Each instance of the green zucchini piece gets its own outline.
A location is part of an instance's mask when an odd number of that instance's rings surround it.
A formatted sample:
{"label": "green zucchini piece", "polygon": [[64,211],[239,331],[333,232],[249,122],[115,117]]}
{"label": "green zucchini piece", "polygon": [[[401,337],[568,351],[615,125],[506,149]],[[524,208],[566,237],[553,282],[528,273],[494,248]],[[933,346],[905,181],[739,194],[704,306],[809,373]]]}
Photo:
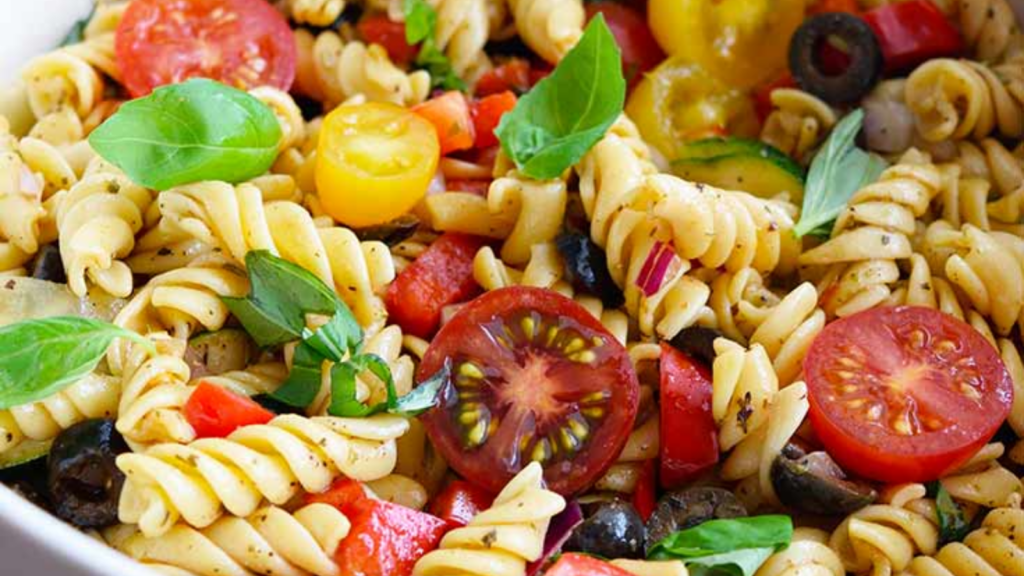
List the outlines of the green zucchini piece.
{"label": "green zucchini piece", "polygon": [[744,191],[763,198],[770,198],[782,193],[788,193],[791,201],[799,205],[802,200],[805,176],[803,168],[785,154],[771,146],[758,141],[738,138],[712,138],[689,143],[683,146],[679,158],[672,163],[674,173],[689,181],[704,183],[723,189]]}
{"label": "green zucchini piece", "polygon": [[256,354],[257,350],[255,344],[245,331],[237,329],[224,329],[213,332],[208,332],[200,334],[190,339],[185,355],[185,360],[192,371],[192,378],[210,375],[216,375],[235,370],[241,370],[247,367]]}
{"label": "green zucchini piece", "polygon": [[4,452],[0,453],[0,469],[5,469],[21,465],[47,456],[50,450],[52,444],[52,440],[41,441],[37,440],[24,440],[13,448]]}

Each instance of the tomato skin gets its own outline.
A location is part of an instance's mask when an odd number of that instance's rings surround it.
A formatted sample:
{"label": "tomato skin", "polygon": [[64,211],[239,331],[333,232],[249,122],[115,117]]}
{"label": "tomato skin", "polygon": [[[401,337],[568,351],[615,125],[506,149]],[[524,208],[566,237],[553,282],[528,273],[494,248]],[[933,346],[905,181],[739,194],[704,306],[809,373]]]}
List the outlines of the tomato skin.
{"label": "tomato skin", "polygon": [[477,82],[475,89],[476,96],[481,97],[511,91],[515,94],[521,95],[529,90],[536,81],[531,76],[531,65],[527,60],[520,58],[514,58],[498,66],[484,74]]}
{"label": "tomato skin", "polygon": [[[145,96],[158,86],[181,82],[192,77],[207,77],[241,89],[267,85],[287,91],[295,79],[297,52],[292,31],[285,18],[264,0],[133,0],[128,6],[116,31],[115,48],[125,87],[133,97]],[[254,46],[258,54],[251,53]]]}
{"label": "tomato skin", "polygon": [[505,91],[500,93],[487,96],[474,103],[471,110],[476,136],[474,144],[474,148],[485,148],[497,145],[499,141],[494,132],[504,114],[511,111],[515,106],[518,98],[512,91]]}
{"label": "tomato skin", "polygon": [[559,558],[557,562],[545,572],[543,576],[633,576],[631,573],[591,556],[573,553],[564,553]]}
{"label": "tomato skin", "polygon": [[860,13],[860,9],[857,0],[821,0],[811,5],[808,9],[807,15],[810,16],[826,13],[846,13],[855,15]]}
{"label": "tomato skin", "polygon": [[412,111],[431,122],[435,128],[440,142],[442,157],[454,151],[465,150],[472,148],[475,140],[474,125],[468,102],[464,94],[458,91],[450,91],[413,107]]}
{"label": "tomato skin", "polygon": [[[579,443],[572,458],[548,457],[543,460],[548,488],[563,495],[573,495],[589,487],[611,467],[629,437],[639,405],[639,383],[627,352],[599,321],[576,302],[549,289],[520,286],[489,291],[463,307],[435,336],[419,367],[417,376],[432,375],[455,358],[452,375],[441,388],[439,404],[421,417],[431,441],[460,476],[495,494],[531,460],[521,444],[524,421],[534,438],[550,436],[553,427],[544,428],[545,417],[557,413],[558,430],[564,430],[560,416],[584,403],[582,397],[597,394],[602,398],[597,424],[589,423],[584,442]],[[529,387],[513,389],[511,399],[506,395],[504,404],[493,404],[495,421],[502,423],[492,432],[487,432],[483,443],[468,449],[454,415],[462,404],[456,382],[462,377],[461,362],[469,357],[502,379],[525,373],[532,377],[518,381]],[[569,328],[578,333],[580,345],[595,341],[596,358],[578,363],[563,356],[547,365],[527,362],[541,356],[542,361],[551,360],[550,348],[541,352],[540,333],[558,335]],[[531,346],[519,347],[520,339],[506,331],[513,344],[501,345],[488,330],[498,325],[518,330],[523,324],[515,320],[520,314],[529,314],[537,331]],[[565,402],[547,412],[536,411],[528,398],[517,404],[519,396],[545,396],[544,405]],[[521,411],[508,406],[522,406]]]}
{"label": "tomato skin", "polygon": [[437,548],[447,528],[447,524],[439,518],[403,506],[366,497],[359,483],[348,479],[340,479],[323,495],[312,495],[306,501],[328,503],[338,508],[351,522],[350,532],[339,544],[333,556],[343,576],[410,576],[415,564],[423,555]]}
{"label": "tomato skin", "polygon": [[365,227],[388,222],[410,211],[425,195],[436,170],[440,155],[440,147],[434,127],[427,120],[405,108],[390,103],[368,103],[364,104],[339,106],[325,118],[320,132],[315,173],[318,196],[325,211],[336,220],[350,227]]}
{"label": "tomato skin", "polygon": [[664,342],[661,346],[660,371],[660,483],[663,488],[672,489],[706,471],[718,462],[719,454],[717,431],[712,412],[712,383],[710,370]]}
{"label": "tomato skin", "polygon": [[493,496],[470,483],[462,480],[453,480],[437,495],[432,499],[429,512],[447,523],[450,530],[467,525],[471,519],[484,510],[490,507],[493,502]]}
{"label": "tomato skin", "polygon": [[393,62],[399,65],[406,65],[414,60],[419,50],[418,46],[409,45],[406,39],[404,23],[391,21],[386,15],[378,14],[364,17],[359,22],[357,26],[358,31],[367,44],[378,44],[384,47]]}
{"label": "tomato skin", "polygon": [[472,275],[472,263],[477,251],[485,245],[485,240],[478,237],[456,233],[445,233],[410,265],[398,275],[386,293],[386,303],[390,318],[407,333],[424,338],[429,338],[439,325],[442,310],[445,306],[467,300],[480,291]]}
{"label": "tomato skin", "polygon": [[909,0],[909,1],[881,6],[865,13],[863,17],[875,32],[882,50],[887,72],[895,72],[908,69],[933,58],[957,55],[963,51],[963,41],[957,30],[931,0]]}
{"label": "tomato skin", "polygon": [[[804,374],[808,385],[811,424],[826,450],[839,464],[862,477],[892,483],[933,481],[966,461],[992,437],[1009,414],[1013,396],[1013,382],[994,347],[970,326],[939,311],[923,307],[902,306],[875,308],[832,322],[816,337],[804,361]],[[861,398],[873,403],[866,405],[882,415],[867,418],[863,403],[852,405]],[[902,433],[895,426],[901,423],[906,428]],[[962,358],[970,359],[966,365],[957,363]]]}
{"label": "tomato skin", "polygon": [[655,40],[642,12],[617,2],[602,0],[602,1],[587,3],[585,7],[588,22],[598,13],[603,14],[608,25],[622,53],[623,72],[629,86],[633,86],[641,79],[643,74],[658,65],[665,58],[665,54]]}
{"label": "tomato skin", "polygon": [[656,506],[657,500],[656,477],[657,463],[653,460],[647,460],[642,465],[643,467],[631,500],[634,507],[645,522],[650,518]]}
{"label": "tomato skin", "polygon": [[226,437],[239,427],[257,424],[264,424],[273,419],[275,415],[251,399],[202,380],[190,396],[183,409],[184,415],[195,431],[198,438],[215,437]]}

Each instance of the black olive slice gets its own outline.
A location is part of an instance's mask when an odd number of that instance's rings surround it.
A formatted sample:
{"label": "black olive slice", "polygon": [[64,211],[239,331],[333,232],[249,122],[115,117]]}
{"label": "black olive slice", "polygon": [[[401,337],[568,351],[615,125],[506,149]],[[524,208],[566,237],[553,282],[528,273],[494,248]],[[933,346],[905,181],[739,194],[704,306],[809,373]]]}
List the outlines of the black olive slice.
{"label": "black olive slice", "polygon": [[643,521],[634,507],[629,503],[616,499],[598,505],[575,530],[563,546],[563,551],[576,551],[608,558],[626,558],[635,559],[644,557],[645,527]]}
{"label": "black olive slice", "polygon": [[34,259],[32,266],[32,277],[37,279],[60,283],[65,283],[67,280],[64,267],[59,249],[55,244],[49,244],[42,247]]}
{"label": "black olive slice", "polygon": [[709,368],[713,365],[716,354],[714,348],[714,341],[723,335],[715,329],[696,326],[692,326],[684,329],[671,339],[670,345],[693,359],[701,362]]}
{"label": "black olive slice", "polygon": [[110,419],[93,419],[81,422],[60,433],[54,441],[48,460],[48,487],[55,514],[70,523],[83,528],[99,528],[111,525],[117,522],[118,503],[125,476],[117,467],[115,461],[118,454],[128,451],[128,447]]}
{"label": "black olive slice", "polygon": [[560,235],[556,240],[556,244],[565,262],[566,271],[575,288],[597,296],[606,307],[615,308],[622,306],[625,302],[622,292],[612,279],[608,271],[606,253],[586,235],[571,232]]}
{"label": "black olive slice", "polygon": [[406,214],[396,219],[386,223],[370,227],[357,229],[353,231],[361,241],[380,241],[390,246],[393,246],[411,237],[417,230],[420,224],[419,218],[411,214]]}
{"label": "black olive slice", "polygon": [[[790,42],[789,63],[792,73],[800,88],[831,104],[838,105],[857,101],[867,94],[878,82],[882,75],[884,64],[883,56],[878,40],[870,26],[861,18],[843,13],[826,13],[807,19],[795,33]],[[846,70],[838,74],[830,75],[824,71],[821,60],[821,48],[831,38],[835,38],[848,48],[851,61]]]}

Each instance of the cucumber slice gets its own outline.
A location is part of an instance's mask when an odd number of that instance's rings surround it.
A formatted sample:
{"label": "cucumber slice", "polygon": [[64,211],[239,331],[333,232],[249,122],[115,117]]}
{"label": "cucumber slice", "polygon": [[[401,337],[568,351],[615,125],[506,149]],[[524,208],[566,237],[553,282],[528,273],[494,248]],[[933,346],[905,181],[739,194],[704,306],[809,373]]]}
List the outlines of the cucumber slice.
{"label": "cucumber slice", "polygon": [[690,181],[703,183],[725,189],[745,191],[763,198],[770,198],[782,193],[788,193],[791,201],[799,205],[802,200],[804,185],[804,171],[802,167],[782,152],[771,146],[758,141],[738,138],[713,138],[693,142],[682,146],[679,158],[672,163],[673,171],[680,177]]}
{"label": "cucumber slice", "polygon": [[24,440],[15,447],[0,454],[0,470],[17,466],[30,462],[48,455],[52,444],[52,440],[43,441],[35,440]]}
{"label": "cucumber slice", "polygon": [[221,374],[233,370],[241,370],[248,366],[256,352],[256,346],[245,331],[237,329],[223,329],[218,331],[203,333],[194,337],[190,340],[185,355],[185,360],[192,371],[192,378],[204,376]]}

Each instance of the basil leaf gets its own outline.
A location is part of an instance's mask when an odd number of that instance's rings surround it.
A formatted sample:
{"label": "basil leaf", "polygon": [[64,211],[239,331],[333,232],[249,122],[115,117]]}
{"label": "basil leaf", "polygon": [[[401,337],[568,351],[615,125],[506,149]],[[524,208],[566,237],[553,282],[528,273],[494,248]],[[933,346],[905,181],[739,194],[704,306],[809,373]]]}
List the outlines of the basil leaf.
{"label": "basil leaf", "polygon": [[761,548],[748,548],[707,556],[685,559],[690,576],[713,576],[721,574],[731,576],[753,576],[764,562],[775,552],[775,548],[767,547]]}
{"label": "basil leaf", "polygon": [[327,412],[331,415],[342,417],[366,417],[381,411],[384,404],[371,407],[359,401],[356,396],[356,378],[360,370],[351,361],[332,365],[331,372],[331,402]]}
{"label": "basil leaf", "polygon": [[415,63],[418,67],[427,70],[430,74],[432,87],[438,87],[448,90],[458,90],[465,91],[467,87],[466,83],[455,73],[447,56],[437,48],[432,38],[426,38],[417,56]]}
{"label": "basil leaf", "polygon": [[961,542],[971,530],[971,526],[967,521],[961,508],[953,499],[947,490],[939,483],[935,497],[940,535],[940,544],[946,544],[952,542]]}
{"label": "basil leaf", "polygon": [[622,72],[620,50],[601,14],[592,20],[578,44],[568,53],[551,74],[522,97],[512,111],[504,115],[496,131],[504,151],[524,174],[533,178],[546,179],[559,177],[565,170],[580,160],[587,151],[598,142],[622,112],[627,87]]}
{"label": "basil leaf", "polygon": [[271,109],[247,93],[207,79],[193,79],[186,82],[157,88],[151,95],[127,102],[89,136],[89,143],[100,156],[122,169],[134,182],[160,191],[183,184],[206,180],[237,182],[252,178],[267,171],[277,156],[282,131]]}
{"label": "basil leaf", "polygon": [[830,235],[832,227],[830,223],[836,219],[856,192],[865,186],[877,180],[888,164],[880,157],[866,152],[855,146],[855,139],[863,124],[864,112],[858,108],[836,125],[826,142],[813,159],[807,178],[800,218],[793,231],[799,237],[809,234],[826,238]]}
{"label": "basil leaf", "polygon": [[68,46],[82,42],[84,39],[84,32],[89,23],[94,16],[96,11],[97,5],[94,3],[88,16],[79,20],[74,23],[58,46],[63,47]]}
{"label": "basil leaf", "polygon": [[54,394],[93,371],[113,341],[118,338],[127,338],[139,343],[155,354],[155,349],[150,341],[143,336],[117,326],[97,320],[70,316],[60,316],[21,322],[0,327],[0,410],[40,400]]}
{"label": "basil leaf", "polygon": [[764,515],[751,517],[711,520],[694,527],[671,534],[656,544],[648,554],[650,559],[686,559],[707,556],[744,549],[761,548],[781,549],[791,542],[793,529],[791,517],[782,515]]}
{"label": "basil leaf", "polygon": [[397,399],[395,408],[389,411],[395,414],[410,416],[416,416],[436,406],[441,388],[450,378],[450,361],[446,361],[444,366],[426,380],[420,383],[409,393]]}
{"label": "basil leaf", "polygon": [[405,18],[405,32],[407,44],[413,45],[432,37],[436,28],[437,16],[436,10],[424,0],[403,0],[403,10]]}
{"label": "basil leaf", "polygon": [[304,408],[313,402],[322,385],[322,370],[324,359],[310,346],[303,341],[296,347],[293,357],[291,369],[287,378],[278,389],[269,395],[276,400],[297,408]]}

